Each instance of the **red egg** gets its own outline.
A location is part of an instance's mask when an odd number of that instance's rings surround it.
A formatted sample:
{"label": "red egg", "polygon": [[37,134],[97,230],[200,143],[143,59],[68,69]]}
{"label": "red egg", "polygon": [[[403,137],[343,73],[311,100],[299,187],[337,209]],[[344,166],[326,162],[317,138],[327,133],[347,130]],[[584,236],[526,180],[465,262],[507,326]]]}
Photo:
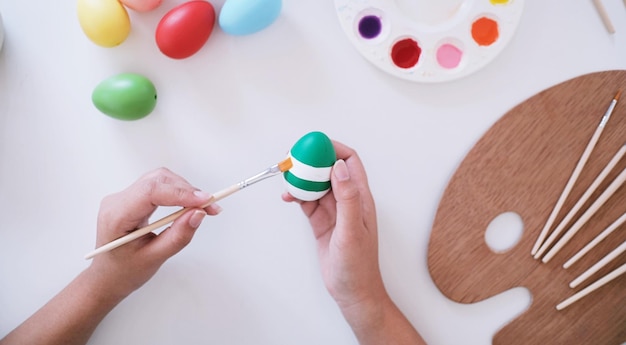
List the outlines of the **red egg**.
{"label": "red egg", "polygon": [[184,59],[194,54],[200,50],[206,42],[212,32],[215,22],[215,11],[213,6],[209,2],[203,1],[188,1],[172,9],[166,13],[159,23],[156,30],[156,42],[161,52],[168,57],[175,59]]}

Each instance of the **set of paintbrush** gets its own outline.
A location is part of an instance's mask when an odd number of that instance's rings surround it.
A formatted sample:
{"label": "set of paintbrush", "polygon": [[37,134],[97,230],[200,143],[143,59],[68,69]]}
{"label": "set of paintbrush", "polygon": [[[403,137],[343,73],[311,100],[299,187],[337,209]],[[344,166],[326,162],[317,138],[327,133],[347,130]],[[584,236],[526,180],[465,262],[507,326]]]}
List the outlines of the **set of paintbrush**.
{"label": "set of paintbrush", "polygon": [[[615,167],[622,159],[626,153],[626,143],[620,148],[558,225],[551,231],[557,217],[589,158],[608,122],[620,97],[621,91],[618,91],[601,120],[580,158],[537,239],[530,254],[536,259],[540,259],[544,263],[549,262],[572,238],[626,181],[626,168],[615,178],[588,208],[567,230],[563,232],[583,206]],[[618,277],[626,273],[626,263],[617,268],[565,300],[555,307],[559,310],[563,309]],[[562,267],[567,269],[620,227],[626,220],[626,212],[599,234],[566,262]],[[626,251],[626,240],[569,284],[572,289],[578,286]]]}

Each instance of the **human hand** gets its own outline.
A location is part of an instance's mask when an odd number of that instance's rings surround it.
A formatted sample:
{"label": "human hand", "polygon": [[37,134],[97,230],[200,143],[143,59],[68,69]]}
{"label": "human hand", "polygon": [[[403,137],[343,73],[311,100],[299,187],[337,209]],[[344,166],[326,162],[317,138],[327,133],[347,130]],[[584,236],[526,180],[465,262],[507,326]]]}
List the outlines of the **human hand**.
{"label": "human hand", "polygon": [[88,270],[95,272],[101,282],[108,285],[109,292],[117,294],[122,299],[149,280],[166,260],[178,252],[190,242],[205,215],[217,215],[221,209],[215,204],[203,209],[199,208],[208,202],[211,196],[193,187],[184,179],[165,168],[160,168],[144,175],[123,191],[105,197],[101,203],[97,226],[96,248],[148,224],[149,218],[158,206],[177,206],[191,208],[158,235],[151,233],[106,253],[96,256]]}
{"label": "human hand", "polygon": [[95,257],[89,267],[82,272],[59,293],[35,313],[0,341],[0,344],[56,344],[71,345],[85,344],[101,320],[123,299],[150,279],[162,264],[170,257],[178,252],[189,243],[205,215],[215,215],[221,210],[216,204],[202,209],[211,196],[193,187],[181,177],[162,167],[147,174],[123,191],[106,197],[102,201],[98,218],[96,246],[101,246],[138,228],[147,225],[150,216],[158,206],[182,206],[190,209],[159,234],[150,233],[127,244]]}
{"label": "human hand", "polygon": [[378,258],[378,242],[375,204],[369,188],[366,173],[360,159],[354,150],[338,142],[333,142],[338,159],[331,172],[331,193],[316,201],[301,202],[287,193],[283,194],[283,200],[300,204],[304,214],[308,217],[316,239],[323,280],[330,294],[334,298],[361,345],[379,344],[416,345],[425,344],[420,335],[391,299],[386,290],[381,276]]}
{"label": "human hand", "polygon": [[300,203],[303,213],[308,217],[316,239],[319,259],[321,264],[322,276],[327,289],[344,313],[352,309],[366,304],[379,302],[385,299],[387,295],[381,277],[378,260],[378,245],[376,211],[374,201],[369,188],[365,170],[356,151],[341,143],[333,141],[338,160],[331,171],[331,191],[319,200],[303,202],[286,193],[282,196],[284,201]]}

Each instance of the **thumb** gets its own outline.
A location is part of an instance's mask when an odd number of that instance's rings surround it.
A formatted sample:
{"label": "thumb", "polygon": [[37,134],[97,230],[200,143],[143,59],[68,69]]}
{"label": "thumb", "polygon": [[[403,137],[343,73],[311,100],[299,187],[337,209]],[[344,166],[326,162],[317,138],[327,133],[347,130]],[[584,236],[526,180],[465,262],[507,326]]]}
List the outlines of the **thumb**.
{"label": "thumb", "polygon": [[177,253],[190,243],[194,235],[196,230],[200,225],[202,221],[207,214],[204,210],[196,209],[188,212],[173,222],[171,226],[162,232],[150,243],[146,249],[150,255],[159,260],[164,261]]}
{"label": "thumb", "polygon": [[334,196],[337,202],[337,229],[344,229],[350,228],[362,221],[361,202],[361,196],[357,185],[351,178],[349,169],[344,160],[339,159],[334,165],[331,178],[331,182]]}

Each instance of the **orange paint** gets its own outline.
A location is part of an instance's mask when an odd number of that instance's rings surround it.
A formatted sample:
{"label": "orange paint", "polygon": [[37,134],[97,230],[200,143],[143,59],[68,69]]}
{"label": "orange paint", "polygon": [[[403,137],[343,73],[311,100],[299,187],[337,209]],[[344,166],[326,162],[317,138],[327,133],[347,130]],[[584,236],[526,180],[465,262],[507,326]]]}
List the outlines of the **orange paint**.
{"label": "orange paint", "polygon": [[495,20],[485,17],[481,17],[475,21],[472,25],[471,33],[474,40],[478,45],[483,46],[488,46],[496,42],[499,36],[498,24]]}

